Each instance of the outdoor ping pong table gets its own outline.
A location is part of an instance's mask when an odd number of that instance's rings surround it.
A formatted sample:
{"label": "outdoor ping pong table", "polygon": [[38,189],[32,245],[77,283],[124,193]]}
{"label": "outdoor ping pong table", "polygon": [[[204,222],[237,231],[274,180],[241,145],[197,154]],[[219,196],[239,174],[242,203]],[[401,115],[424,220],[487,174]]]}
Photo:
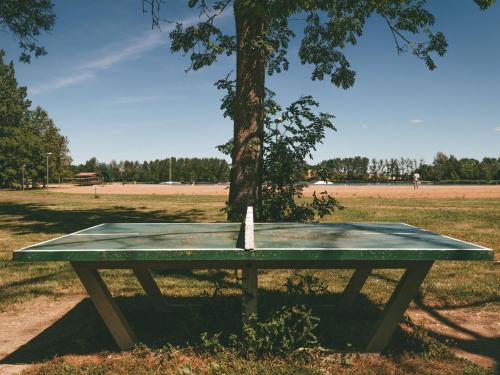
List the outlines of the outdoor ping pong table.
{"label": "outdoor ping pong table", "polygon": [[491,260],[494,252],[490,249],[434,233],[404,223],[252,223],[253,215],[250,208],[245,223],[118,223],[102,224],[15,251],[12,258],[17,261],[70,261],[98,311],[121,350],[128,350],[136,344],[136,337],[99,274],[98,269],[132,269],[147,295],[157,303],[164,303],[163,297],[150,272],[151,269],[200,269],[221,268],[242,269],[243,313],[246,317],[257,312],[257,269],[356,269],[342,296],[338,308],[346,312],[355,300],[373,269],[406,269],[367,340],[366,351],[375,353],[383,350],[434,261],[468,261]]}

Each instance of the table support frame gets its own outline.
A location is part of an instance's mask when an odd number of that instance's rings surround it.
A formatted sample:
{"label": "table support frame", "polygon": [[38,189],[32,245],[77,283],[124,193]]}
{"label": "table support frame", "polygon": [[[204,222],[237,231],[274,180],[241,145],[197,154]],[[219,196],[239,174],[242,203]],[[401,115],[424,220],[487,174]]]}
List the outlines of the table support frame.
{"label": "table support frame", "polygon": [[[330,266],[338,265],[332,268],[349,268],[354,265],[355,271],[342,295],[338,308],[339,312],[346,312],[351,307],[370,275],[373,269],[406,269],[404,273],[378,319],[368,341],[365,351],[371,353],[380,353],[386,346],[409,304],[414,298],[427,274],[432,267],[433,261],[403,261],[401,262],[378,262],[374,263],[366,262],[348,263],[344,265],[335,263]],[[150,271],[151,268],[167,269],[178,268],[179,265],[163,262],[154,263],[148,262],[123,262],[119,264],[115,262],[84,262],[71,262],[74,269],[118,346],[122,350],[130,350],[137,342],[136,337],[98,272],[99,269],[132,269],[141,286],[157,307],[164,309],[166,305],[164,298]],[[257,314],[258,264],[252,262],[243,264],[231,264],[231,266],[220,268],[237,268],[242,269],[242,300],[243,322],[248,323],[250,316]],[[312,264],[297,264],[298,268],[327,268],[324,263],[320,267],[316,267]],[[199,264],[193,267],[184,268],[212,268],[213,263]],[[295,268],[291,267],[270,267],[275,265],[269,264],[267,268]]]}
{"label": "table support frame", "polygon": [[142,266],[137,266],[133,268],[134,274],[146,294],[150,299],[154,307],[159,310],[165,310],[167,307],[164,297],[160,289],[154,279],[149,268]]}
{"label": "table support frame", "polygon": [[354,272],[351,278],[342,295],[338,308],[338,312],[342,314],[347,312],[354,302],[366,282],[372,271],[372,268],[357,268]]}
{"label": "table support frame", "polygon": [[83,266],[77,262],[72,262],[73,267],[90,297],[96,309],[106,325],[118,346],[122,350],[129,350],[133,348],[138,341],[132,329],[119,308],[105,284],[97,269],[98,268],[90,268]]}
{"label": "table support frame", "polygon": [[401,278],[396,287],[389,300],[386,304],[382,313],[377,320],[373,331],[366,347],[366,352],[380,353],[387,345],[393,333],[413,298],[415,297],[421,285],[432,266],[433,262],[430,261],[419,264],[407,269]]}
{"label": "table support frame", "polygon": [[258,291],[258,273],[256,268],[254,264],[250,264],[242,270],[242,304],[243,322],[247,324],[253,324],[252,316],[257,316],[258,311],[258,307],[257,303],[258,299],[257,295]]}

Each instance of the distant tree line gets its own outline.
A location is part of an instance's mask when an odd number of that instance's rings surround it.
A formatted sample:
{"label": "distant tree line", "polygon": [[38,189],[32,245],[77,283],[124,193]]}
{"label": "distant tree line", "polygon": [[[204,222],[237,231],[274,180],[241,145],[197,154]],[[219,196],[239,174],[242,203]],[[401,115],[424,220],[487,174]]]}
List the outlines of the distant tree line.
{"label": "distant tree line", "polygon": [[432,165],[423,164],[419,166],[419,170],[424,179],[432,181],[452,181],[481,180],[485,181],[496,180],[500,180],[500,158],[486,157],[480,161],[470,158],[466,158],[458,159],[452,155],[448,156],[440,151],[436,156]]}
{"label": "distant tree line", "polygon": [[418,161],[410,158],[372,159],[361,157],[337,158],[323,161],[316,165],[311,167],[308,179],[319,179],[331,181],[412,181],[414,173],[419,173],[422,180],[438,182],[447,181],[451,182],[466,181],[485,181],[500,180],[500,158],[485,157],[481,161],[469,158],[458,159],[452,155],[448,156],[438,151],[432,164],[427,164],[422,160]]}
{"label": "distant tree line", "polygon": [[100,162],[94,157],[82,164],[72,167],[73,173],[86,172],[96,172],[102,175],[104,181],[109,182],[123,181],[124,182],[138,182],[157,183],[169,180],[170,169],[171,171],[171,177],[173,181],[189,183],[214,183],[228,181],[229,177],[230,167],[228,163],[223,159],[213,158],[174,158],[158,159],[151,161],[118,161],[113,160],[108,163]]}
{"label": "distant tree line", "polygon": [[394,180],[407,181],[412,180],[414,174],[423,164],[423,160],[419,163],[416,159],[404,158],[379,159],[356,156],[357,157],[339,158],[326,160],[315,166],[313,176],[326,180],[333,181],[365,181],[369,180],[376,181],[381,181]]}
{"label": "distant tree line", "polygon": [[26,186],[29,183],[34,187],[41,183],[45,184],[47,159],[52,181],[58,181],[70,173],[69,168],[71,161],[69,154],[68,141],[66,137],[62,135],[46,111],[41,106],[31,110],[31,101],[27,99],[27,91],[25,87],[19,87],[15,75],[13,63],[4,64],[4,52],[0,49],[0,187],[21,186],[23,173]]}
{"label": "distant tree line", "polygon": [[[401,181],[412,181],[414,173],[419,173],[422,180],[438,182],[483,181],[500,180],[500,158],[484,158],[480,161],[468,158],[458,159],[452,155],[448,156],[440,152],[435,157],[432,164],[427,164],[422,160],[408,158],[372,159],[358,156],[354,157],[329,159],[308,167],[304,171],[305,180],[351,181],[368,182]],[[70,166],[73,174],[81,172],[96,172],[101,174],[105,182],[134,182],[157,183],[169,180],[169,166],[171,162],[171,172],[172,180],[187,183],[210,183],[225,182],[229,180],[230,166],[225,159],[213,158],[172,158],[158,159],[151,161],[112,161],[108,163],[100,162],[94,157],[82,164]]]}

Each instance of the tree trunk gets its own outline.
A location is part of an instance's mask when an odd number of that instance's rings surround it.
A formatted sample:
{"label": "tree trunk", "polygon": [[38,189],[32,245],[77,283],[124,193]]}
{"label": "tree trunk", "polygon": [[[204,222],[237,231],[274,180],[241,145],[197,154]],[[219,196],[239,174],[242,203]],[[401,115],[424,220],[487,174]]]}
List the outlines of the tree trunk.
{"label": "tree trunk", "polygon": [[265,37],[266,29],[265,15],[262,5],[255,1],[236,0],[234,4],[237,44],[236,81],[236,91],[234,125],[234,141],[232,153],[232,166],[231,170],[228,215],[228,221],[242,221],[245,215],[246,207],[250,205],[259,207],[263,156],[264,120],[264,94],[266,57],[263,49],[256,46],[256,41],[260,40]]}

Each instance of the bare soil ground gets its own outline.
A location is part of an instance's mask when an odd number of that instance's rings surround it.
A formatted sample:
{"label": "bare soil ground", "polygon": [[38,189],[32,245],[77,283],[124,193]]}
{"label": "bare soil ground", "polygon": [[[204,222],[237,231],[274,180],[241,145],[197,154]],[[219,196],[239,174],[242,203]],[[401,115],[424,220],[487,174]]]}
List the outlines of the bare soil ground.
{"label": "bare soil ground", "polygon": [[[500,198],[500,185],[460,185],[446,186],[422,185],[418,190],[414,190],[412,185],[350,185],[311,185],[303,191],[305,196],[311,196],[314,191],[319,192],[326,191],[338,198],[349,197],[400,198]],[[82,194],[110,194],[155,195],[214,195],[223,196],[228,195],[228,185],[166,185],[144,184],[115,184],[117,183],[94,186],[51,185],[49,191]]]}
{"label": "bare soil ground", "polygon": [[498,312],[494,311],[480,311],[463,308],[451,309],[431,309],[427,311],[417,308],[411,308],[407,312],[413,322],[424,326],[429,331],[429,335],[442,338],[449,340],[449,348],[459,357],[464,358],[483,367],[490,368],[497,368],[500,364],[500,322],[498,319]]}
{"label": "bare soil ground", "polygon": [[28,364],[4,364],[2,360],[10,354],[14,352],[30,341],[52,325],[70,310],[86,296],[85,295],[69,295],[56,299],[44,296],[38,297],[25,303],[14,306],[10,310],[0,313],[0,374],[5,375],[17,374],[21,372],[29,366]]}

